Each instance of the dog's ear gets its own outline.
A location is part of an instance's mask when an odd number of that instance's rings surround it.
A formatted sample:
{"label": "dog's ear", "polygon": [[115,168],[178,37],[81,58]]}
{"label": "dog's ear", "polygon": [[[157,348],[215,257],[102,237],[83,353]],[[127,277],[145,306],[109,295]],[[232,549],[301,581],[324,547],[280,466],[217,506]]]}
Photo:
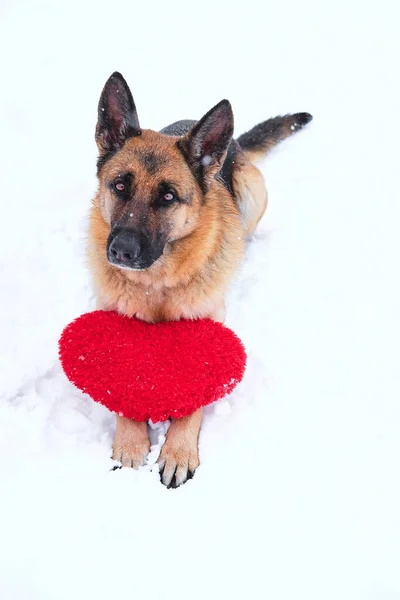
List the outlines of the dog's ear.
{"label": "dog's ear", "polygon": [[206,183],[212,177],[218,172],[222,165],[224,157],[233,134],[234,124],[233,114],[231,105],[228,100],[223,100],[205,114],[182,139],[178,141],[178,146],[183,153],[189,165],[198,179]]}
{"label": "dog's ear", "polygon": [[123,76],[119,72],[114,72],[107,81],[103,89],[98,106],[98,119],[95,138],[100,152],[100,156],[119,150],[127,139],[141,134],[140,126],[134,101],[130,90]]}

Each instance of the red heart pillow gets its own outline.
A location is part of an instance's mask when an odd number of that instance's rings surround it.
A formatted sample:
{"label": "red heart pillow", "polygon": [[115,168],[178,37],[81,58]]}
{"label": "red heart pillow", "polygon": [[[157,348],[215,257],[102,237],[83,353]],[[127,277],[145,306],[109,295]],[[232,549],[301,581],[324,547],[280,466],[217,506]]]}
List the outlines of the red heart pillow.
{"label": "red heart pillow", "polygon": [[62,366],[68,378],[74,385],[110,410],[138,421],[164,421],[170,417],[177,418],[187,416],[200,407],[211,403],[230,393],[243,377],[246,363],[246,353],[240,340],[232,331],[223,325],[208,319],[194,321],[188,320],[151,324],[107,311],[95,311],[81,316],[65,327],[59,341],[59,355]]}

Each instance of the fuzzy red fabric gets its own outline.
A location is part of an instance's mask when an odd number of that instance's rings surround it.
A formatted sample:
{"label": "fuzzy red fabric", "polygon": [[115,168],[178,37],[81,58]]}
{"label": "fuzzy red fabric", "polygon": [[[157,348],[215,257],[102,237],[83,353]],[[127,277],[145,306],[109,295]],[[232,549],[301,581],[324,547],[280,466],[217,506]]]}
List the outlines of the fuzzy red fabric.
{"label": "fuzzy red fabric", "polygon": [[211,403],[230,393],[243,377],[246,363],[246,354],[242,343],[232,331],[223,325],[208,319],[200,320],[187,320],[151,324],[107,311],[95,311],[81,316],[65,327],[59,341],[59,355],[62,366],[68,378],[74,385],[110,410],[138,421],[164,421],[170,417],[177,418],[187,416],[200,407]]}

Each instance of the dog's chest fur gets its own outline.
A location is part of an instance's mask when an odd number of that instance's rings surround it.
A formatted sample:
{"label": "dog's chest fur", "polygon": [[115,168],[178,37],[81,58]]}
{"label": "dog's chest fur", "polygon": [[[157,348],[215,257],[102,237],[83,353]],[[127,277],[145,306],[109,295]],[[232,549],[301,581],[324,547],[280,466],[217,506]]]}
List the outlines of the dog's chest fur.
{"label": "dog's chest fur", "polygon": [[209,289],[207,285],[200,287],[195,284],[179,288],[170,289],[163,287],[138,285],[122,278],[119,282],[114,282],[114,286],[109,290],[106,297],[103,293],[99,297],[99,308],[118,311],[122,314],[150,322],[177,320],[184,318],[203,318],[210,317],[216,320],[223,320],[224,312],[223,295]]}

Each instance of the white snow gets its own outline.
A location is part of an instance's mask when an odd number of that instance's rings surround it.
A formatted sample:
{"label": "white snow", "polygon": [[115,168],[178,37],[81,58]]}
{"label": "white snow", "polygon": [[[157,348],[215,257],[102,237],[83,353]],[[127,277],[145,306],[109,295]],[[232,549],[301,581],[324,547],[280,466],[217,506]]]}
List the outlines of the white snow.
{"label": "white snow", "polygon": [[213,158],[209,155],[205,155],[201,160],[201,162],[203,166],[207,166],[211,163],[212,159]]}
{"label": "white snow", "polygon": [[[204,0],[195,10],[182,0],[165,3],[99,2],[35,2],[3,0],[0,9],[0,53],[2,60],[0,107],[1,222],[0,403],[0,600],[212,599],[269,598],[273,600],[394,600],[400,598],[400,425],[399,162],[398,17],[395,3],[293,1],[228,4]],[[70,386],[57,363],[57,340],[63,325],[96,305],[84,260],[86,217],[96,188],[94,131],[98,99],[105,80],[115,70],[121,71],[132,87],[142,126],[158,129],[181,118],[198,118],[224,97],[232,101],[237,135],[267,117],[298,111],[312,112],[315,121],[281,145],[262,165],[269,191],[269,210],[248,248],[246,259],[229,295],[227,322],[244,341],[250,358],[245,379],[231,397],[207,409],[200,440],[201,465],[193,480],[178,490],[166,490],[151,469],[111,471],[110,449],[114,430],[114,417]],[[154,464],[168,426],[153,426],[149,464]]]}

